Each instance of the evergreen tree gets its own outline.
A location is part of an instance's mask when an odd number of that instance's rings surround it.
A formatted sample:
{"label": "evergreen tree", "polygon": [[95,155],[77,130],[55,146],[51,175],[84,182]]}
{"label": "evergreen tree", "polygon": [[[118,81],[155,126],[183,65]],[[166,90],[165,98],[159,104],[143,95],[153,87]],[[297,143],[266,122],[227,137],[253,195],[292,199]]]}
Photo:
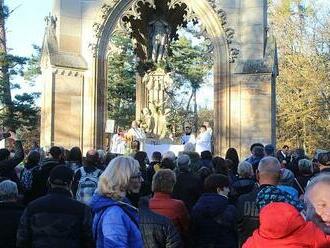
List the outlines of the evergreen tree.
{"label": "evergreen tree", "polygon": [[116,126],[127,128],[130,127],[131,122],[135,119],[135,112],[136,90],[135,86],[136,84],[135,69],[136,65],[134,52],[132,43],[129,37],[122,35],[114,35],[111,41],[112,45],[110,54],[108,58],[108,97],[107,101],[108,113],[108,118],[116,120]]}

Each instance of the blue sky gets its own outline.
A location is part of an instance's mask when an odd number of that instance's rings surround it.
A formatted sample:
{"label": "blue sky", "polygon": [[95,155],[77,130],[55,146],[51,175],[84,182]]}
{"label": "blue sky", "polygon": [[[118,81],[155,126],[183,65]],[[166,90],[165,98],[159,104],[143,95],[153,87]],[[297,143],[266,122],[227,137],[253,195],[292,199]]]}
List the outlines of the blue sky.
{"label": "blue sky", "polygon": [[5,2],[9,7],[11,9],[16,9],[11,15],[7,22],[7,44],[9,49],[13,49],[9,51],[15,55],[26,56],[30,56],[33,50],[31,45],[34,44],[41,45],[45,26],[44,17],[47,16],[51,9],[52,4],[52,0],[5,0]]}
{"label": "blue sky", "polygon": [[[10,53],[16,55],[29,57],[33,52],[32,43],[41,46],[43,38],[45,23],[44,19],[50,12],[52,4],[52,0],[5,0],[5,3],[13,12],[8,19],[6,24],[7,34],[7,48]],[[34,86],[27,84],[22,84],[22,78],[17,77],[12,79],[14,81],[22,85],[20,90],[13,90],[12,95],[20,94],[24,92],[40,92],[41,90],[42,83],[37,79]],[[40,99],[38,99],[37,104],[40,104]]]}

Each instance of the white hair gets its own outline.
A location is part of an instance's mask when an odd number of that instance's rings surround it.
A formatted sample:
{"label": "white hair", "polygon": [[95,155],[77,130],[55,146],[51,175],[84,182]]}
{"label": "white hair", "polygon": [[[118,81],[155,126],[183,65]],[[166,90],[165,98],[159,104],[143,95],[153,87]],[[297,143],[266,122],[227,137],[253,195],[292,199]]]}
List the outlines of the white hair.
{"label": "white hair", "polygon": [[176,156],[174,152],[170,151],[168,151],[163,154],[163,159],[166,158],[167,158],[174,162],[176,160]]}
{"label": "white hair", "polygon": [[195,145],[193,143],[189,142],[185,144],[184,147],[184,151],[187,152],[195,152]]}
{"label": "white hair", "polygon": [[246,161],[243,161],[239,163],[237,170],[239,176],[243,178],[249,178],[253,177],[254,174],[252,164]]}
{"label": "white hair", "polygon": [[101,175],[98,184],[98,193],[105,196],[110,197],[116,200],[120,200],[126,196],[126,191],[128,187],[129,183],[131,177],[137,175],[139,172],[139,162],[131,157],[125,156],[119,156],[112,160]]}
{"label": "white hair", "polygon": [[304,196],[305,200],[307,200],[309,199],[309,195],[312,189],[320,183],[328,184],[330,189],[330,173],[328,172],[324,173],[320,173],[318,176],[313,177],[308,183],[306,187],[306,192]]}
{"label": "white hair", "polygon": [[0,183],[0,201],[5,201],[15,199],[17,198],[18,194],[17,184],[14,182],[10,180],[5,180]]}
{"label": "white hair", "polygon": [[99,158],[102,162],[103,163],[106,156],[106,152],[103,150],[99,149],[98,151],[97,149],[97,152],[99,156]]}

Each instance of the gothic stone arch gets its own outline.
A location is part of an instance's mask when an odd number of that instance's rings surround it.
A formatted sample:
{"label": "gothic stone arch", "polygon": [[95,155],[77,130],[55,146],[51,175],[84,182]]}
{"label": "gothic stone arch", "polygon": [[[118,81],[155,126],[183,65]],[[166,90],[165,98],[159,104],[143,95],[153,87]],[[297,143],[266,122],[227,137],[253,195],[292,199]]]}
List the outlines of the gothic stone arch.
{"label": "gothic stone arch", "polygon": [[[44,84],[42,100],[41,139],[41,146],[62,145],[66,147],[79,146],[85,151],[91,148],[101,148],[103,144],[103,137],[105,118],[106,58],[109,40],[117,22],[125,11],[134,11],[134,2],[141,1],[152,3],[152,0],[97,0],[93,1],[75,0],[55,0],[52,15],[46,19],[47,25],[44,39],[41,63]],[[228,147],[236,147],[241,155],[247,155],[250,144],[254,142],[269,143],[275,143],[275,79],[277,75],[276,59],[276,48],[267,33],[267,0],[171,0],[172,4],[184,3],[198,18],[202,23],[208,36],[212,41],[214,48],[214,95],[215,123],[214,132],[216,153],[223,155]]]}

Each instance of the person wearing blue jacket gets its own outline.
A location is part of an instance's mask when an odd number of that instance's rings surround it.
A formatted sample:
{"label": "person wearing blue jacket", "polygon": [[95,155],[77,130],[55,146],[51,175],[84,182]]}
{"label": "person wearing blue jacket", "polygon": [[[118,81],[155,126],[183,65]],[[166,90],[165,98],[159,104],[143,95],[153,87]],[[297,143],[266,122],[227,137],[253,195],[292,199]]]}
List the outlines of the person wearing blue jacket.
{"label": "person wearing blue jacket", "polygon": [[138,224],[138,212],[136,208],[132,206],[128,199],[126,197],[126,193],[130,191],[135,191],[139,189],[142,181],[139,169],[139,163],[131,157],[120,156],[112,160],[100,177],[97,190],[89,204],[92,209],[93,215],[93,234],[97,248],[110,248],[114,247],[119,248],[139,248],[143,247],[143,239]]}

